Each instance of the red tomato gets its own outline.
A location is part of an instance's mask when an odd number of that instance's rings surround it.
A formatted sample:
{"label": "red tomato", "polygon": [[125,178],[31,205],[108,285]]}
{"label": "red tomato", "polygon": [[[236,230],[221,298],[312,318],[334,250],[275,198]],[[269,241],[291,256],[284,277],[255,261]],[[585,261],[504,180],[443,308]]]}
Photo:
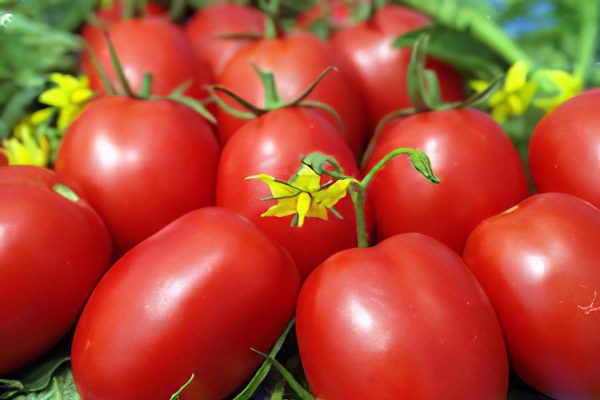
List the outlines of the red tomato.
{"label": "red tomato", "polygon": [[530,143],[529,157],[532,174],[537,187],[540,192],[560,192],[572,194],[590,202],[600,208],[600,89],[595,89],[581,94],[565,102],[539,123],[534,132]]}
{"label": "red tomato", "polygon": [[317,151],[334,156],[349,175],[358,176],[359,171],[351,151],[332,124],[314,111],[295,107],[275,110],[249,122],[240,129],[224,148],[219,167],[217,190],[217,205],[233,210],[247,218],[262,230],[289,250],[303,277],[307,276],[311,271],[328,257],[340,250],[357,246],[355,219],[352,203],[349,197],[342,199],[335,207],[345,219],[340,220],[333,216],[326,221],[315,218],[308,219],[302,228],[290,228],[291,218],[260,217],[275,202],[260,200],[271,195],[265,183],[253,180],[245,180],[246,177],[264,173],[285,181],[298,171],[301,157]]}
{"label": "red tomato", "polygon": [[508,345],[513,367],[523,380],[545,394],[558,399],[595,399],[600,392],[600,303],[600,211],[586,202],[567,194],[550,193],[533,196],[512,209],[483,222],[469,237],[464,254],[465,260],[488,294],[500,320]]}
{"label": "red tomato", "polygon": [[0,149],[0,166],[4,166],[8,165],[8,159],[1,148]]}
{"label": "red tomato", "polygon": [[[332,36],[332,46],[339,59],[341,69],[347,73],[356,89],[365,100],[371,125],[375,126],[383,116],[396,109],[410,107],[407,85],[407,75],[411,54],[411,48],[396,49],[391,46],[398,36],[430,24],[429,18],[405,7],[397,5],[387,5],[377,11],[370,20],[356,26],[340,30]],[[446,101],[457,101],[463,98],[461,77],[449,66],[433,59],[428,59],[425,67],[435,71],[440,82],[442,98]]]}
{"label": "red tomato", "polygon": [[133,249],[114,266],[97,287],[85,309],[77,328],[73,345],[73,372],[76,385],[85,400],[109,399],[114,400],[166,400],[194,373],[195,378],[182,394],[181,399],[221,400],[247,380],[261,363],[261,358],[249,349],[254,348],[268,352],[292,316],[299,288],[299,275],[289,254],[242,217],[221,209],[204,208],[185,215]]}
{"label": "red tomato", "polygon": [[[115,1],[111,6],[104,10],[100,9],[96,12],[96,20],[106,28],[116,22],[120,21],[123,17],[122,13],[123,1]],[[84,40],[93,48],[102,45],[104,38],[102,28],[88,22],[82,29],[81,34]],[[153,3],[149,3],[146,12],[147,16],[159,16],[165,14],[165,10],[160,6]],[[81,55],[81,64],[91,66],[91,61],[90,63],[88,52],[84,51]]]}
{"label": "red tomato", "polygon": [[408,159],[396,158],[380,172],[371,185],[368,195],[375,209],[377,231],[381,239],[405,232],[418,232],[432,236],[460,252],[470,232],[483,220],[516,204],[528,196],[529,190],[518,154],[510,140],[502,130],[487,114],[474,110],[463,109],[419,114],[393,122],[384,127],[368,164],[368,170],[386,154],[399,147],[417,148],[429,155],[434,172],[442,182],[438,185],[432,185],[412,170]]}
{"label": "red tomato", "polygon": [[[197,64],[191,46],[181,29],[164,18],[152,18],[148,17],[143,19],[133,19],[112,23],[108,28],[108,32],[116,50],[126,75],[134,92],[138,93],[142,85],[144,74],[149,72],[152,76],[152,93],[158,95],[166,95],[189,80],[192,84],[186,93],[193,97],[200,98],[205,96],[204,85],[211,83],[212,77],[207,66]],[[109,51],[104,37],[92,37],[88,43],[99,60],[106,70],[111,80],[116,87],[120,87],[116,74],[112,65]],[[81,65],[84,71],[90,78],[91,88],[98,90],[103,90],[99,76],[89,58],[84,56],[81,61]]]}
{"label": "red tomato", "polygon": [[330,258],[313,272],[303,285],[297,307],[297,330],[300,355],[310,385],[316,397],[329,400],[359,399],[363,400],[430,399],[497,400],[506,399],[508,372],[507,357],[499,324],[487,297],[459,256],[441,243],[423,235],[413,233],[395,236],[370,249],[354,249],[343,251]]}
{"label": "red tomato", "polygon": [[186,33],[194,49],[197,58],[201,64],[209,65],[215,77],[220,75],[231,58],[242,49],[251,43],[251,39],[223,39],[215,37],[221,34],[228,33],[264,33],[264,15],[257,9],[253,7],[234,4],[223,4],[204,8],[198,11],[190,20],[186,27]]}
{"label": "red tomato", "polygon": [[0,167],[0,196],[2,203],[0,210],[0,332],[0,374],[8,373],[31,362],[48,350],[69,330],[95,285],[107,267],[111,253],[111,245],[108,233],[99,216],[81,199],[74,201],[60,195],[52,187],[61,181],[54,172],[42,168],[27,166]]}
{"label": "red tomato", "polygon": [[[335,64],[330,46],[313,35],[305,33],[278,39],[266,39],[260,40],[240,51],[230,62],[219,79],[219,83],[227,87],[240,96],[259,106],[264,106],[264,94],[261,82],[251,65],[253,63],[274,75],[282,100],[294,100],[313,82],[316,77],[328,67]],[[344,76],[337,71],[332,71],[325,77],[308,98],[326,103],[336,109],[345,125],[345,135],[356,155],[360,153],[370,136],[370,132],[366,128],[361,101],[350,88]],[[223,144],[246,122],[234,117],[219,109],[217,116],[219,123],[219,134]]]}
{"label": "red tomato", "polygon": [[55,170],[76,190],[84,196],[103,218],[113,237],[118,253],[122,253],[182,215],[197,208],[214,204],[214,191],[219,151],[217,142],[207,122],[196,112],[178,103],[167,100],[139,100],[115,96],[101,98],[90,103],[79,118],[68,129],[60,148]]}

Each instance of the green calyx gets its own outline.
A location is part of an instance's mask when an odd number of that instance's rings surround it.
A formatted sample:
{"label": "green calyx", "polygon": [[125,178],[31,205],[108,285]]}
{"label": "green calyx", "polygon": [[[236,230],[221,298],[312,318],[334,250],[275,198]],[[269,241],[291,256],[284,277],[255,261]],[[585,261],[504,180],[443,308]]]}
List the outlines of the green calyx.
{"label": "green calyx", "polygon": [[258,5],[260,9],[265,15],[265,25],[264,38],[269,39],[274,39],[278,37],[277,21],[279,17],[280,11],[281,0],[259,0]]}
{"label": "green calyx", "polygon": [[[332,117],[338,124],[341,130],[343,125],[337,112],[330,106],[322,102],[307,99],[313,91],[326,76],[330,72],[336,67],[329,67],[319,74],[313,82],[295,99],[291,101],[285,101],[281,99],[277,89],[275,76],[271,72],[263,70],[255,64],[250,64],[258,76],[263,87],[265,99],[265,105],[262,107],[258,107],[235,93],[231,90],[221,85],[214,85],[207,88],[212,96],[213,101],[222,109],[229,114],[237,118],[249,120],[260,116],[274,110],[290,107],[298,107],[317,108],[323,110]],[[246,110],[240,110],[231,106],[222,97],[218,95],[219,93],[231,99],[244,108]]]}
{"label": "green calyx", "polygon": [[77,202],[81,199],[79,197],[72,189],[65,185],[61,184],[57,184],[53,186],[53,190],[58,194],[67,199],[73,202]]}
{"label": "green calyx", "polygon": [[[407,83],[409,97],[414,108],[414,113],[419,113],[433,111],[439,111],[474,107],[478,104],[487,100],[502,78],[498,78],[485,90],[475,94],[463,101],[459,102],[446,103],[441,99],[439,82],[434,71],[425,69],[425,64],[429,39],[429,34],[425,32],[421,32],[416,40],[412,49],[411,58],[408,70]],[[406,45],[403,36],[396,40],[395,45],[400,47]],[[406,113],[406,110],[400,110],[393,113]],[[385,118],[391,118],[387,115]]]}
{"label": "green calyx", "polygon": [[152,94],[152,77],[150,73],[145,73],[139,93],[134,92],[127,78],[119,58],[117,52],[108,32],[104,29],[104,35],[109,52],[112,65],[117,77],[121,89],[119,90],[114,86],[105,68],[99,61],[91,47],[86,44],[87,51],[97,73],[101,81],[104,91],[109,95],[127,96],[133,99],[148,100],[169,100],[177,102],[196,111],[211,123],[216,124],[216,118],[205,108],[205,103],[189,97],[184,94],[191,84],[191,81],[186,81],[166,96],[157,96]]}

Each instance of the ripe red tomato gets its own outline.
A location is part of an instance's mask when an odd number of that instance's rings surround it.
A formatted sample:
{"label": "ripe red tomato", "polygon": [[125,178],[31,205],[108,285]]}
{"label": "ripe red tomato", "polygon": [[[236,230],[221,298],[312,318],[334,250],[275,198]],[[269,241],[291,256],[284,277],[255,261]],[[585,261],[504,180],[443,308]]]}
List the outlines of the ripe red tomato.
{"label": "ripe red tomato", "polygon": [[8,159],[1,148],[0,149],[0,166],[4,166],[8,165]]}
{"label": "ripe red tomato", "polygon": [[567,194],[550,193],[533,196],[514,208],[483,222],[469,237],[464,254],[465,260],[486,291],[497,313],[506,338],[513,367],[523,380],[545,394],[558,399],[594,399],[600,392],[600,317],[600,211],[586,202]]}
{"label": "ripe red tomato", "polygon": [[102,280],[92,295],[77,327],[72,350],[73,372],[77,387],[85,400],[109,399],[114,400],[166,400],[194,373],[195,378],[182,394],[181,399],[221,400],[248,379],[261,362],[261,358],[249,349],[254,348],[268,352],[292,316],[299,288],[299,275],[289,254],[242,217],[221,209],[205,208],[186,214],[126,254]]}
{"label": "ripe red tomato", "polygon": [[366,168],[369,169],[386,154],[399,147],[417,148],[429,155],[434,172],[442,182],[438,185],[432,185],[411,170],[409,160],[400,158],[392,160],[377,176],[369,189],[368,195],[374,207],[378,236],[383,239],[403,232],[419,232],[440,240],[460,253],[468,236],[481,221],[516,204],[528,196],[529,190],[518,154],[510,140],[502,130],[487,114],[474,110],[457,110],[423,113],[394,121],[383,129]]}
{"label": "ripe red tomato", "polygon": [[242,49],[251,43],[251,39],[240,39],[218,38],[214,36],[227,33],[264,33],[264,15],[257,9],[253,7],[234,4],[223,4],[208,7],[201,9],[191,18],[186,27],[186,33],[192,45],[199,63],[209,65],[215,77],[220,75],[231,58]]}
{"label": "ripe red tomato", "polygon": [[316,397],[330,400],[341,400],[452,399],[495,400],[506,399],[508,372],[507,357],[500,327],[490,303],[482,289],[458,255],[442,244],[424,235],[412,233],[395,236],[370,249],[345,250],[331,257],[311,274],[303,285],[297,307],[297,329],[300,354],[308,381]]}
{"label": "ripe red tomato", "polygon": [[290,228],[291,218],[260,217],[275,202],[260,200],[270,196],[270,191],[264,183],[252,180],[245,180],[246,177],[265,173],[285,181],[298,171],[301,157],[317,151],[334,156],[344,168],[347,174],[356,177],[360,174],[350,149],[334,126],[320,114],[312,110],[293,107],[272,111],[244,125],[226,145],[220,160],[217,184],[217,205],[233,210],[247,218],[262,230],[289,250],[303,277],[307,276],[312,270],[327,258],[340,250],[357,246],[355,219],[352,203],[349,197],[342,199],[335,207],[344,219],[331,216],[328,221],[312,218],[301,228]]}
{"label": "ripe red tomato", "polygon": [[[152,93],[158,95],[166,95],[181,85],[189,81],[193,83],[185,93],[198,99],[206,95],[203,86],[212,82],[212,77],[208,67],[203,65],[198,65],[195,59],[192,48],[182,30],[165,18],[153,17],[147,17],[142,19],[133,19],[112,23],[108,28],[108,32],[116,50],[126,75],[134,92],[138,93],[142,85],[144,74],[149,72],[152,76]],[[99,60],[106,70],[111,80],[116,87],[121,88],[112,64],[109,51],[104,37],[92,37],[88,43]],[[89,58],[84,56],[81,61],[81,65],[86,75],[90,77],[91,88],[98,90],[103,90],[100,78]]]}
{"label": "ripe red tomato", "polygon": [[[115,1],[111,6],[106,9],[99,9],[96,13],[96,19],[104,28],[108,27],[114,23],[120,21],[123,17],[123,1]],[[101,27],[88,22],[82,29],[81,34],[85,41],[93,48],[95,48],[103,43],[104,39],[103,32]],[[163,15],[167,12],[160,6],[151,2],[150,2],[144,13],[148,16],[158,16]],[[81,64],[91,66],[88,53],[84,51],[81,56]]]}
{"label": "ripe red tomato", "polygon": [[[261,81],[250,64],[254,63],[262,69],[271,72],[275,77],[281,98],[285,100],[294,100],[314,81],[316,77],[328,67],[335,64],[330,46],[312,34],[304,33],[277,39],[265,39],[259,40],[237,53],[225,69],[218,82],[257,106],[264,106],[264,95]],[[361,101],[352,90],[344,76],[338,71],[332,71],[325,77],[307,99],[321,101],[333,107],[341,117],[345,130],[344,134],[356,154],[360,154],[371,134],[366,128]],[[219,123],[219,133],[222,143],[226,142],[246,121],[234,117],[219,109],[216,116]]]}
{"label": "ripe red tomato", "polygon": [[69,330],[95,285],[107,267],[112,251],[109,235],[100,218],[84,200],[70,200],[53,190],[54,185],[62,182],[54,172],[42,168],[27,166],[0,167],[0,196],[2,203],[0,210],[0,332],[0,375],[11,372],[31,362],[48,350]]}
{"label": "ripe red tomato", "polygon": [[122,253],[148,237],[175,219],[194,209],[214,204],[214,191],[219,151],[217,142],[207,122],[196,112],[178,103],[168,100],[140,100],[113,96],[98,99],[89,104],[82,114],[68,129],[60,148],[56,165],[57,172],[79,193],[85,197],[105,221],[114,240],[118,253]]}
{"label": "ripe red tomato", "polygon": [[[399,5],[387,5],[377,11],[371,19],[359,25],[337,31],[332,38],[332,47],[338,56],[341,69],[347,73],[353,85],[365,100],[371,125],[375,126],[383,116],[397,109],[410,107],[407,85],[407,75],[411,54],[411,48],[396,49],[391,46],[398,36],[432,23],[428,17]],[[425,67],[435,71],[439,79],[442,98],[446,101],[457,101],[463,98],[461,77],[450,66],[429,57]]]}
{"label": "ripe red tomato", "polygon": [[560,192],[572,194],[590,202],[600,208],[600,114],[600,89],[595,89],[581,94],[565,102],[539,123],[534,132],[530,142],[529,157],[532,174],[537,187],[540,192]]}

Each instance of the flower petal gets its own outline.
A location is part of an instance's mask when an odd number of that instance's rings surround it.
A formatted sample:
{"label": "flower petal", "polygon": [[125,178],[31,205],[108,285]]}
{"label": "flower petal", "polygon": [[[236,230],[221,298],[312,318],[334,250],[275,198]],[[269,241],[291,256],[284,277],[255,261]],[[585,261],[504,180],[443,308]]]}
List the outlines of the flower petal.
{"label": "flower petal", "polygon": [[67,93],[63,90],[59,88],[54,88],[46,91],[42,93],[39,97],[39,102],[50,106],[59,107],[63,107],[69,104],[69,97]]}
{"label": "flower petal", "polygon": [[319,175],[309,167],[305,165],[303,165],[295,176],[290,179],[289,183],[300,189],[304,191],[311,192],[315,192],[321,187],[320,183],[321,179]]}
{"label": "flower petal", "polygon": [[297,195],[301,191],[287,183],[278,180],[272,176],[265,174],[257,175],[246,177],[247,180],[253,179],[257,179],[267,184],[270,190],[273,197],[278,198],[288,197]]}
{"label": "flower petal", "polygon": [[297,210],[297,197],[288,198],[277,200],[277,204],[271,207],[265,212],[260,216],[263,217],[268,216],[283,217],[294,214],[296,214]]}
{"label": "flower petal", "polygon": [[527,76],[530,71],[530,69],[527,63],[523,61],[518,61],[509,69],[506,77],[504,85],[503,90],[510,93],[516,91],[520,89],[526,84],[527,80]]}
{"label": "flower petal", "polygon": [[297,206],[298,221],[297,226],[302,227],[304,223],[305,218],[310,208],[312,200],[310,196],[307,193],[301,192],[297,198],[297,203],[296,208]]}
{"label": "flower petal", "polygon": [[39,125],[44,122],[53,115],[56,109],[52,107],[50,107],[35,112],[33,113],[29,116],[29,120],[31,124],[35,126]]}
{"label": "flower petal", "polygon": [[337,181],[325,189],[315,193],[314,196],[315,202],[322,204],[327,208],[331,208],[339,201],[347,195],[347,189],[351,182],[347,179]]}

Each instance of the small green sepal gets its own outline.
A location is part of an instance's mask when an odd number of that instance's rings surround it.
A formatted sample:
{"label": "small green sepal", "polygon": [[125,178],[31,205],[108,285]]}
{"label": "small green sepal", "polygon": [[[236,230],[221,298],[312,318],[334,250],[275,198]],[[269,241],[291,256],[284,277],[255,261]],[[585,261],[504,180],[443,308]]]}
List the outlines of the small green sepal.
{"label": "small green sepal", "polygon": [[53,189],[56,193],[73,202],[77,202],[81,199],[79,197],[72,189],[65,185],[61,184],[54,184]]}

